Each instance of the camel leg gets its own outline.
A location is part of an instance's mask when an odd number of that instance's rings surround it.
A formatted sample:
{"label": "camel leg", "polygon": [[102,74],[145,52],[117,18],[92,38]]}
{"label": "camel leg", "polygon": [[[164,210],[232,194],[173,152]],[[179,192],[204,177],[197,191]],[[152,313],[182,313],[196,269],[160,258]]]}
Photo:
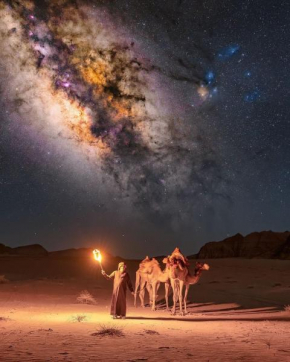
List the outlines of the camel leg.
{"label": "camel leg", "polygon": [[152,283],[152,310],[155,311],[156,309],[156,293],[157,285],[156,283]]}
{"label": "camel leg", "polygon": [[[160,286],[160,284],[158,281],[157,283],[153,283],[151,286],[151,304],[150,304],[152,308],[152,310],[156,310],[156,301],[158,297],[158,290]],[[154,293],[155,290],[155,295]]]}
{"label": "camel leg", "polygon": [[178,299],[180,287],[179,289],[179,282],[177,279],[175,282],[175,292],[176,298],[175,296],[176,300],[176,306],[179,302]]}
{"label": "camel leg", "polygon": [[173,290],[173,306],[171,311],[174,316],[176,313],[176,284],[174,279],[171,279],[171,286]]}
{"label": "camel leg", "polygon": [[140,287],[139,297],[141,302],[141,307],[144,308],[145,308],[144,302],[145,292],[146,282],[141,282]]}
{"label": "camel leg", "polygon": [[136,289],[135,288],[134,295],[134,307],[137,307],[137,293],[138,293]]}
{"label": "camel leg", "polygon": [[166,310],[169,310],[169,301],[168,303],[169,292],[170,284],[166,282],[165,285],[165,294],[166,306]]}
{"label": "camel leg", "polygon": [[184,313],[187,314],[187,298],[190,285],[188,285],[190,284],[186,285],[184,299]]}
{"label": "camel leg", "polygon": [[147,292],[148,290],[149,298],[149,304],[151,308],[152,305],[152,287],[150,283],[147,283],[146,286]]}
{"label": "camel leg", "polygon": [[135,289],[134,294],[134,307],[137,307],[137,292]]}
{"label": "camel leg", "polygon": [[138,271],[137,270],[136,275],[135,287],[134,296],[134,306],[137,307],[137,297],[138,289],[140,285],[140,276]]}
{"label": "camel leg", "polygon": [[158,297],[158,293],[160,285],[160,282],[157,282],[156,289],[156,300]]}
{"label": "camel leg", "polygon": [[184,282],[180,280],[179,281],[179,301],[180,311],[180,315],[184,315],[183,310],[183,298],[182,294],[183,292]]}

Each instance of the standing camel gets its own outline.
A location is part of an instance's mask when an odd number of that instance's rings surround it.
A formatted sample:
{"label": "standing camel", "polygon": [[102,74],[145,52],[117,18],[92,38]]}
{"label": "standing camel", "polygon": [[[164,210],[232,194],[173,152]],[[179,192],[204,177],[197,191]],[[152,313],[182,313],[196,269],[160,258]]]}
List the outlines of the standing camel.
{"label": "standing camel", "polygon": [[148,256],[139,264],[139,268],[136,273],[135,294],[135,299],[134,304],[136,307],[136,302],[138,290],[140,286],[140,290],[139,295],[141,303],[141,307],[145,307],[144,303],[145,287],[149,293],[150,299],[150,303],[152,307],[152,310],[156,310],[156,301],[157,291],[159,287],[160,283],[165,283],[165,294],[166,306],[167,310],[169,309],[168,298],[170,284],[169,283],[169,268],[168,259],[166,258],[163,259],[163,263],[166,264],[164,271],[162,271],[159,264],[157,260],[155,259],[150,260]]}
{"label": "standing camel", "polygon": [[145,287],[147,290],[149,295],[150,307],[152,304],[152,296],[151,287],[149,283],[148,282],[148,278],[147,273],[152,272],[153,268],[151,264],[152,261],[152,265],[154,261],[150,259],[147,255],[146,258],[139,264],[139,268],[136,272],[135,286],[134,303],[135,308],[137,305],[137,295],[139,287],[140,287],[139,296],[141,303],[141,307],[145,307],[144,303],[145,291]]}
{"label": "standing camel", "polygon": [[180,313],[182,315],[184,315],[182,301],[183,303],[183,288],[185,284],[186,278],[189,273],[188,269],[189,265],[188,259],[182,254],[179,248],[175,248],[171,255],[167,257],[168,263],[170,281],[173,291],[173,303],[172,314],[176,314],[176,307],[177,299],[179,299]]}
{"label": "standing camel", "polygon": [[169,266],[169,270],[170,270],[169,274],[171,286],[173,290],[173,303],[172,314],[174,314],[175,316],[176,310],[176,306],[177,298],[179,299],[180,313],[180,314],[184,316],[182,303],[183,299],[183,288],[185,284],[186,280],[186,278],[188,275],[188,271],[187,267],[183,267],[178,263],[173,263],[175,264],[170,263]]}
{"label": "standing camel", "polygon": [[185,282],[185,286],[184,305],[184,313],[187,314],[187,298],[190,285],[192,285],[196,284],[199,280],[203,271],[206,270],[206,271],[210,269],[209,265],[205,263],[196,262],[195,271],[194,276],[193,276],[189,274],[186,277]]}

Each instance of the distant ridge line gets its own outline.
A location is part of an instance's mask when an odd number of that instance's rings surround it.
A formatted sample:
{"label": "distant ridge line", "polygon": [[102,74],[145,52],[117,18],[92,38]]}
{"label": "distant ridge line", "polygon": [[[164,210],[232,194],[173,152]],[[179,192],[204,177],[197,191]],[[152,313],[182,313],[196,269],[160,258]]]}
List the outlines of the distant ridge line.
{"label": "distant ridge line", "polygon": [[[244,236],[239,233],[219,241],[212,241],[205,244],[197,254],[189,255],[188,259],[204,259],[227,258],[252,258],[273,259],[290,260],[290,231],[278,232],[270,231],[254,232]],[[41,244],[34,244],[16,247],[10,247],[0,243],[0,255],[15,255],[38,256],[61,257],[87,257],[94,248],[73,248],[48,252]],[[114,256],[104,251],[101,252],[107,257],[121,260],[125,259],[119,256]],[[160,260],[165,256],[155,256],[156,259]],[[127,260],[141,260],[138,258],[131,258]]]}

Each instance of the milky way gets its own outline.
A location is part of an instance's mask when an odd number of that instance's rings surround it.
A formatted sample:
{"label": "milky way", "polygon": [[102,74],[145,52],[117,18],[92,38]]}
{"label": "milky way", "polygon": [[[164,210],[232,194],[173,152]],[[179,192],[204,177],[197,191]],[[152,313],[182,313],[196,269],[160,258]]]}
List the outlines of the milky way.
{"label": "milky way", "polygon": [[[114,243],[118,245],[120,237],[126,239],[125,243],[136,242],[140,251],[145,240],[159,241],[160,237],[175,246],[176,242],[190,249],[190,242],[196,243],[209,237],[224,236],[230,232],[253,231],[239,221],[248,216],[248,224],[255,228],[255,216],[265,211],[260,203],[252,204],[253,195],[266,195],[269,184],[259,187],[262,171],[269,167],[266,141],[272,129],[261,122],[255,126],[255,112],[267,119],[264,104],[267,100],[266,87],[258,74],[256,59],[265,66],[264,55],[258,55],[243,24],[238,29],[224,21],[224,9],[235,17],[235,6],[226,0],[220,6],[211,0],[196,5],[188,1],[68,1],[8,1],[0,0],[1,141],[0,150],[6,157],[3,183],[10,190],[10,179],[19,178],[22,182],[12,193],[16,207],[7,199],[3,204],[14,210],[6,218],[13,220],[13,212],[19,209],[23,215],[31,213],[30,221],[43,216],[43,220],[30,227],[26,239],[47,233],[43,231],[49,224],[56,234],[62,227],[58,225],[59,219],[64,226],[62,238],[71,225],[80,225],[79,234],[99,235],[95,225],[108,231],[114,223],[115,228]],[[242,8],[245,14],[252,14],[246,1]],[[37,205],[44,205],[49,209],[39,214]],[[72,243],[80,246],[82,236],[76,236]],[[18,192],[24,201],[18,206]],[[258,225],[266,225],[265,220],[260,220]],[[162,241],[156,252],[162,251]],[[260,200],[267,196],[253,196]]]}
{"label": "milky way", "polygon": [[[4,93],[10,107],[10,115],[20,131],[23,123],[41,130],[38,137],[44,137],[43,142],[53,142],[55,147],[62,153],[62,145],[72,147],[65,156],[69,158],[71,153],[79,152],[73,168],[78,172],[78,164],[83,156],[101,172],[106,185],[114,183],[119,187],[119,197],[128,196],[134,204],[147,210],[149,217],[173,218],[172,203],[179,201],[183,210],[188,209],[190,199],[196,198],[197,204],[199,193],[207,193],[210,198],[212,193],[226,198],[218,188],[223,182],[213,149],[198,133],[193,131],[180,119],[170,112],[172,107],[166,99],[166,91],[162,82],[165,72],[150,62],[150,58],[131,41],[120,35],[102,9],[91,13],[89,8],[78,3],[53,1],[40,13],[33,2],[20,2],[14,1],[2,6],[1,16],[4,20],[1,28],[2,48],[2,65],[5,69],[8,86]],[[206,84],[196,79],[196,98],[201,105],[207,95]]]}

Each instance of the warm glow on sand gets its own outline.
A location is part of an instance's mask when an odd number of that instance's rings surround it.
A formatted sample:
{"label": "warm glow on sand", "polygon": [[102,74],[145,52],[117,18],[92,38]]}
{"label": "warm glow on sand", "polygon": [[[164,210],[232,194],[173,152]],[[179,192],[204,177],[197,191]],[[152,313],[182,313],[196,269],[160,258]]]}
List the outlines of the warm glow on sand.
{"label": "warm glow on sand", "polygon": [[[90,250],[91,259],[87,256],[78,258],[56,257],[40,258],[1,256],[0,271],[9,282],[0,283],[0,329],[1,333],[0,356],[1,361],[93,361],[97,360],[110,362],[142,360],[155,361],[175,361],[177,352],[180,360],[184,361],[196,359],[202,361],[231,362],[235,359],[249,362],[257,360],[257,356],[265,362],[286,361],[289,353],[289,313],[283,306],[288,305],[289,265],[288,261],[270,260],[249,260],[241,259],[209,260],[210,272],[205,272],[200,282],[190,288],[188,298],[188,314],[184,316],[177,315],[173,316],[165,309],[164,286],[159,287],[157,308],[154,312],[149,308],[134,307],[134,297],[127,293],[127,320],[111,320],[110,311],[112,284],[100,275],[96,261],[103,259],[99,250],[92,254]],[[102,328],[119,328],[125,336],[120,338],[110,335],[102,337],[95,334]],[[78,298],[83,291],[87,291],[95,299],[95,304],[78,303]],[[126,260],[131,279],[139,266],[139,261]],[[117,267],[117,262],[106,255],[106,267],[110,271]],[[278,279],[282,286],[274,286]],[[168,300],[172,307],[172,296]],[[148,293],[144,301],[148,303]]]}

